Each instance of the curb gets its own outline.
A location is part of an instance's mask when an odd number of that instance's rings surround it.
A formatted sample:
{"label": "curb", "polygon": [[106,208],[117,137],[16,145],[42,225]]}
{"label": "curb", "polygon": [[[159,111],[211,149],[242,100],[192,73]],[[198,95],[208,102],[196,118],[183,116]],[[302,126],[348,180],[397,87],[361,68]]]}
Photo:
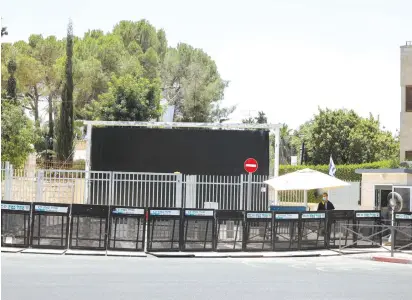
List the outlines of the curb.
{"label": "curb", "polygon": [[382,257],[375,256],[371,257],[371,260],[379,262],[395,263],[400,264],[412,264],[412,260],[408,259],[401,258],[387,257]]}

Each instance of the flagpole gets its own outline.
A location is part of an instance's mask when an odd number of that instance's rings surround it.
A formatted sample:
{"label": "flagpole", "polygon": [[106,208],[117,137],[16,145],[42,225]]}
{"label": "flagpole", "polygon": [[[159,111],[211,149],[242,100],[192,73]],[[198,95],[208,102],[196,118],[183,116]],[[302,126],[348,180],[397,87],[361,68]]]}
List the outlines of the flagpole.
{"label": "flagpole", "polygon": [[[329,170],[329,175],[333,177],[335,177],[336,168],[334,163],[333,161],[332,154],[330,155]],[[329,201],[329,197],[330,191],[328,188],[328,199]]]}

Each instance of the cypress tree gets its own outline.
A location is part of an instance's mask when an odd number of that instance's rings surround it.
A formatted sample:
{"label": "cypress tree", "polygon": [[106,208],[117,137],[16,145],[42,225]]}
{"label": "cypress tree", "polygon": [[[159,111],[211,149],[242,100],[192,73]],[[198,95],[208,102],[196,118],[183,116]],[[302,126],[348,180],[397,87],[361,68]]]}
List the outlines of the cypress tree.
{"label": "cypress tree", "polygon": [[72,161],[73,155],[72,157],[74,135],[73,102],[73,72],[72,68],[73,46],[74,40],[72,23],[70,20],[67,31],[66,50],[65,79],[65,80],[61,98],[62,99],[60,113],[59,132],[57,150],[58,159],[61,161]]}

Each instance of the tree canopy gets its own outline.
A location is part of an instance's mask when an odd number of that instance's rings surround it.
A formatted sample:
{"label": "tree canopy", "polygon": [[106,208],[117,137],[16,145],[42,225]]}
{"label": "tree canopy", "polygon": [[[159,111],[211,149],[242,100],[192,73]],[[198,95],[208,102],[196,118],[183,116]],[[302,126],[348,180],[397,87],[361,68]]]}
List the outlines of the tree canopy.
{"label": "tree canopy", "polygon": [[315,115],[313,119],[302,125],[294,134],[292,143],[296,151],[298,152],[303,141],[307,150],[307,163],[315,165],[328,164],[331,154],[336,164],[351,164],[368,163],[388,159],[392,159],[399,155],[399,143],[398,138],[393,136],[391,132],[381,129],[379,121],[371,115],[367,118],[362,118],[352,110],[340,109],[339,110],[319,109],[319,112]]}
{"label": "tree canopy", "polygon": [[[73,105],[73,120],[111,120],[146,121],[159,118],[161,114],[160,99],[165,98],[169,105],[175,105],[174,121],[188,121],[199,122],[218,121],[227,117],[236,107],[222,107],[224,91],[228,84],[219,74],[216,64],[210,56],[202,50],[183,43],[173,47],[169,47],[165,30],[156,28],[146,20],[135,21],[120,21],[111,32],[105,33],[100,29],[90,30],[81,37],[59,39],[53,36],[44,37],[39,34],[32,34],[27,41],[19,41],[12,44],[2,43],[1,78],[5,97],[12,98],[23,107],[33,118],[37,136],[35,146],[38,153],[44,151],[44,138],[53,142],[49,146],[58,151],[59,144],[52,141],[61,140],[61,129],[68,127],[61,124],[73,124],[66,117],[71,114],[68,104]],[[67,71],[67,42],[73,43],[71,60],[72,78],[68,82]],[[40,125],[46,121],[47,128]],[[4,28],[2,35],[7,33]]]}

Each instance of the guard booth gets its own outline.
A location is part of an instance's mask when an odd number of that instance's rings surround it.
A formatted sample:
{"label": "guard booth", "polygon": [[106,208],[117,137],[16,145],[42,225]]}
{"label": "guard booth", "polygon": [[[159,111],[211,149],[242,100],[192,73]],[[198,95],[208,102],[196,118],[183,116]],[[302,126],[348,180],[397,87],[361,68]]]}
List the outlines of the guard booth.
{"label": "guard booth", "polygon": [[106,245],[108,225],[108,206],[93,205],[73,204],[72,207],[72,211],[70,231],[70,248],[74,249],[95,250],[106,250]]}
{"label": "guard booth", "polygon": [[299,213],[295,212],[288,213],[282,212],[278,212],[274,214],[273,228],[274,236],[274,251],[288,251],[299,250],[299,221],[300,223]]}
{"label": "guard booth", "polygon": [[313,213],[305,212],[300,214],[300,238],[299,242],[301,250],[318,249],[324,249],[326,246],[327,229],[326,224],[326,212],[321,212]]}
{"label": "guard booth", "polygon": [[380,247],[382,244],[382,237],[381,218],[381,211],[355,211],[355,240],[356,242],[355,247],[362,248],[360,247],[365,247],[369,248],[374,247]]}
{"label": "guard booth", "polygon": [[400,213],[395,213],[395,226],[399,226],[400,227],[395,230],[395,249],[402,250],[412,250],[412,212],[398,212]]}
{"label": "guard booth", "polygon": [[215,246],[216,251],[243,251],[243,241],[244,211],[217,210],[216,213],[216,248]]}
{"label": "guard booth", "polygon": [[110,208],[109,232],[108,247],[109,250],[126,251],[144,251],[145,231],[146,224],[145,219],[145,208],[122,207],[116,206]]}
{"label": "guard booth", "polygon": [[273,251],[273,228],[272,226],[273,216],[272,212],[266,212],[246,212],[245,226],[244,233],[244,251]]}
{"label": "guard booth", "polygon": [[182,217],[182,209],[149,209],[148,220],[148,227],[147,250],[148,252],[157,251],[181,251],[181,236],[180,232]]}
{"label": "guard booth", "polygon": [[214,243],[215,215],[215,211],[210,209],[185,209],[183,217],[183,234],[182,251],[214,251]]}
{"label": "guard booth", "polygon": [[354,210],[333,210],[331,211],[327,211],[327,219],[326,240],[326,244],[328,248],[350,247],[354,245]]}
{"label": "guard booth", "polygon": [[33,203],[33,211],[31,229],[32,234],[31,237],[31,247],[36,248],[61,249],[66,249],[67,247],[69,230],[69,226],[70,204],[42,203]]}
{"label": "guard booth", "polygon": [[1,244],[2,247],[29,247],[30,226],[31,204],[26,202],[2,201],[1,204],[1,237],[2,235]]}

